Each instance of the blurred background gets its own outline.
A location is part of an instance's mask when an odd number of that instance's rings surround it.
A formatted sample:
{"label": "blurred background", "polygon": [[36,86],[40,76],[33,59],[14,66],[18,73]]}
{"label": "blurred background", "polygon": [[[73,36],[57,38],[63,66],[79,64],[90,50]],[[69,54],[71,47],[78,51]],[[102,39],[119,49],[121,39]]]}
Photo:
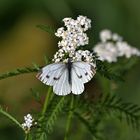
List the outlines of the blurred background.
{"label": "blurred background", "polygon": [[[84,15],[91,19],[92,19],[92,27],[89,33],[91,37],[90,42],[91,47],[98,42],[99,31],[103,29],[107,28],[123,36],[125,40],[129,42],[133,46],[140,48],[140,15],[139,17],[140,9],[140,0],[68,0],[29,0],[0,0],[0,73],[27,66],[31,66],[34,62],[40,65],[44,65],[44,56],[52,57],[52,56],[57,49],[57,40],[51,35],[37,28],[36,25],[41,24],[45,24],[57,28],[64,24],[60,21],[65,17],[71,17],[75,18],[79,15]],[[32,110],[39,108],[39,106],[32,97],[31,88],[40,89],[43,91],[41,93],[43,97],[46,91],[46,87],[35,78],[35,74],[28,74],[6,79],[0,81],[0,105],[7,107],[9,112],[22,122],[23,120],[23,116]],[[134,102],[140,105],[140,62],[130,70],[125,78],[126,82],[119,85],[115,92],[126,101]],[[140,134],[127,127],[125,123],[123,124],[114,119],[110,120],[106,120],[106,124],[104,131],[105,140],[140,140]],[[22,140],[22,132],[9,121],[0,115],[0,140]],[[81,134],[74,132],[70,139],[75,140],[83,140],[87,139],[88,132],[85,132],[85,129],[80,126]],[[59,125],[52,138],[51,136],[49,140],[54,140],[58,137],[63,138],[63,128],[64,126]],[[64,123],[62,118],[60,124]],[[87,140],[91,140],[90,136]]]}

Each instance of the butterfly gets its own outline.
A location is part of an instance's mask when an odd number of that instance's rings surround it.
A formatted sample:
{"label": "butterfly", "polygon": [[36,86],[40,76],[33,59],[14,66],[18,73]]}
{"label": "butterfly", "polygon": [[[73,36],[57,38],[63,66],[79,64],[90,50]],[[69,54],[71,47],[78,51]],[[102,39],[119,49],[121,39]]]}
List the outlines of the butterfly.
{"label": "butterfly", "polygon": [[94,75],[95,75],[96,71],[94,66],[87,62],[81,61],[73,62],[69,59],[67,63],[62,62],[54,63],[48,65],[42,68],[40,72],[37,74],[37,78],[45,84],[51,86],[53,86],[53,92],[57,95],[67,95],[71,93],[72,91],[72,93],[77,95],[81,94],[84,90],[84,83],[86,83],[91,80]]}

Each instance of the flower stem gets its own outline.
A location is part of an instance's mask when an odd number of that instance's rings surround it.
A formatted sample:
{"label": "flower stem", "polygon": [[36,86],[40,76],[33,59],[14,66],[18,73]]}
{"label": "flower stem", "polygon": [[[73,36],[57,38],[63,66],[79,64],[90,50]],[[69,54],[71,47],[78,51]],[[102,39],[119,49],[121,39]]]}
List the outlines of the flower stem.
{"label": "flower stem", "polygon": [[[46,112],[48,105],[49,100],[51,96],[51,92],[52,88],[50,87],[49,86],[48,91],[45,98],[44,104],[42,109],[41,116],[39,119],[39,121],[42,121],[44,118],[44,116]],[[43,137],[44,133],[41,133],[40,138],[41,139]],[[41,130],[39,127],[39,132]]]}
{"label": "flower stem", "polygon": [[8,118],[21,128],[23,130],[21,125],[15,118],[5,111],[0,107],[0,113],[7,117]]}
{"label": "flower stem", "polygon": [[31,133],[25,133],[25,140],[32,140],[32,138],[30,134]]}
{"label": "flower stem", "polygon": [[44,116],[47,109],[50,96],[52,88],[50,86],[48,89],[48,92],[47,92],[44,104],[42,111],[42,116]]}
{"label": "flower stem", "polygon": [[73,109],[74,101],[74,96],[72,95],[70,106],[70,109],[67,121],[66,126],[65,135],[64,140],[68,140],[68,134],[70,127],[71,122],[73,114],[72,109]]}
{"label": "flower stem", "polygon": [[25,140],[28,140],[28,132],[25,136]]}

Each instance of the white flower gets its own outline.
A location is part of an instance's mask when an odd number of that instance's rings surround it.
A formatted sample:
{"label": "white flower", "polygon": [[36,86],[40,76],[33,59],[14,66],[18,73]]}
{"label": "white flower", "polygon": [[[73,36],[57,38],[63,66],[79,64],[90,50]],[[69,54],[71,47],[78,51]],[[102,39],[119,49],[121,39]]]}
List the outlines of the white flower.
{"label": "white flower", "polygon": [[117,42],[118,41],[122,41],[122,37],[117,34],[118,33],[113,33],[112,36],[112,40]]}
{"label": "white flower", "polygon": [[61,37],[62,39],[62,40],[58,42],[58,47],[60,48],[64,48],[62,49],[66,51],[64,52],[68,52],[75,51],[75,50],[77,47],[87,45],[89,42],[89,38],[88,38],[86,33],[83,32],[87,30],[91,27],[91,20],[89,19],[85,16],[79,16],[78,15],[77,20],[75,20],[71,18],[64,18],[63,20],[65,27],[66,25],[66,30],[64,30],[64,27],[59,28],[55,34],[57,37]]}
{"label": "white flower", "polygon": [[136,56],[140,56],[140,51],[136,48],[132,47],[132,54]]}
{"label": "white flower", "polygon": [[99,60],[104,61],[106,61],[110,63],[112,62],[116,62],[117,60],[118,52],[116,48],[117,47],[114,47],[113,43],[100,43],[96,45],[95,46],[93,49],[97,54],[99,56]]}
{"label": "white flower", "polygon": [[22,127],[26,133],[28,133],[33,125],[34,124],[34,120],[30,114],[26,114],[28,115],[24,116],[24,121],[26,122],[22,123]]}
{"label": "white flower", "polygon": [[90,63],[94,65],[95,67],[94,60],[93,53],[89,52],[91,51],[85,50],[76,50],[78,51],[74,50],[68,51],[63,48],[62,48],[58,50],[55,54],[53,59],[51,60],[55,62],[55,63],[62,62],[67,63],[69,58],[71,61],[72,62],[82,61]]}
{"label": "white flower", "polygon": [[100,33],[100,39],[102,42],[106,42],[107,40],[111,40],[112,36],[112,34],[110,30],[106,29],[104,31],[103,29]]}
{"label": "white flower", "polygon": [[118,33],[113,33],[109,30],[107,29],[105,29],[101,31],[100,34],[100,38],[101,42],[114,41],[114,42],[121,41],[122,41],[122,37],[117,34]]}
{"label": "white flower", "polygon": [[100,32],[100,36],[101,42],[100,42],[96,45],[95,46],[93,49],[97,54],[98,55],[100,60],[102,61],[106,61],[110,63],[112,62],[116,62],[118,57],[126,56],[124,57],[129,58],[134,55],[136,56],[140,56],[140,52],[139,50],[135,48],[130,46],[127,42],[123,41],[121,35],[120,37],[117,33],[113,33],[109,30],[103,30]]}
{"label": "white flower", "polygon": [[134,55],[139,56],[140,56],[140,51],[139,50],[135,48],[130,46],[127,42],[123,41],[119,42],[118,43],[117,41],[116,46],[118,50],[118,56],[126,56],[124,57],[129,58]]}
{"label": "white flower", "polygon": [[64,33],[64,27],[60,27],[62,28],[58,28],[56,33],[54,34],[58,37],[62,37]]}
{"label": "white flower", "polygon": [[77,20],[82,27],[83,27],[84,31],[87,31],[90,27],[91,29],[91,20],[86,17],[87,16],[81,16],[81,15],[77,17]]}
{"label": "white flower", "polygon": [[76,61],[83,61],[91,63],[93,63],[94,59],[93,61],[93,53],[89,52],[91,51],[85,50],[79,50],[75,52],[74,59]]}
{"label": "white flower", "polygon": [[63,21],[65,26],[68,28],[70,27],[70,28],[76,24],[75,20],[69,17],[68,18],[64,18]]}
{"label": "white flower", "polygon": [[52,61],[56,63],[61,62],[67,62],[67,58],[72,57],[73,57],[75,50],[73,50],[69,51],[71,50],[67,48],[69,47],[65,48],[64,47],[60,49],[55,53],[53,58]]}

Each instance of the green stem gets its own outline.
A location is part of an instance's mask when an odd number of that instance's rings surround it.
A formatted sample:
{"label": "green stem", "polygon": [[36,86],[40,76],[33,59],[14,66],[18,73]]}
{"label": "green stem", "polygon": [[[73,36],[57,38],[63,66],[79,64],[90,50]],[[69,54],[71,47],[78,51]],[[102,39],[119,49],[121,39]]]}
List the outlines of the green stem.
{"label": "green stem", "polygon": [[[52,88],[50,87],[49,86],[48,91],[46,95],[43,107],[41,114],[41,118],[40,116],[39,121],[42,121],[44,118],[44,116],[46,112],[48,105],[49,100],[51,95],[51,92]],[[43,133],[40,135],[40,139],[43,137],[44,133]],[[39,132],[41,130],[39,127]]]}
{"label": "green stem", "polygon": [[46,112],[48,105],[49,100],[51,93],[52,88],[50,86],[48,89],[48,92],[47,92],[44,104],[42,111],[42,116],[44,116]]}
{"label": "green stem", "polygon": [[28,140],[28,132],[25,136],[25,140]]}
{"label": "green stem", "polygon": [[30,133],[25,133],[25,140],[32,140]]}
{"label": "green stem", "polygon": [[66,126],[65,135],[64,140],[68,140],[68,134],[70,127],[73,114],[72,110],[74,105],[74,96],[72,94],[72,97],[70,105],[70,109],[67,121]]}
{"label": "green stem", "polygon": [[21,128],[23,131],[23,129],[20,123],[12,116],[8,113],[6,112],[1,108],[0,111],[0,113],[7,117],[8,118]]}

